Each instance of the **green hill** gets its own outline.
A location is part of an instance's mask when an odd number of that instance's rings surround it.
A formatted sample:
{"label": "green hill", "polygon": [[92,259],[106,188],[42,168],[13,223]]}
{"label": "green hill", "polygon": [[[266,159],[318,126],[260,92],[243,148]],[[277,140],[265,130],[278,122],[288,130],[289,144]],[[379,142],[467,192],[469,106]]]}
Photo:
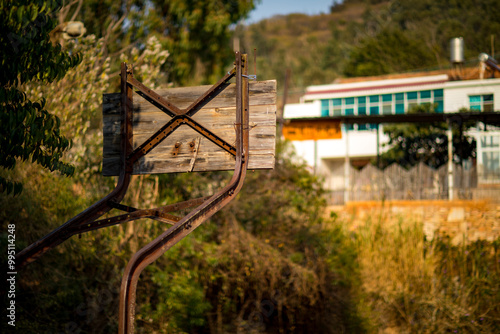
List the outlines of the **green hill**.
{"label": "green hill", "polygon": [[376,1],[347,0],[331,8],[331,13],[311,16],[302,14],[292,14],[285,16],[276,16],[248,26],[238,26],[235,31],[235,36],[240,39],[242,48],[251,54],[257,48],[257,71],[260,79],[276,78],[282,85],[287,68],[291,72],[288,102],[296,101],[307,85],[330,83],[340,77],[348,77],[378,75],[400,72],[445,68],[449,67],[449,42],[451,38],[460,36],[464,37],[465,57],[468,63],[476,63],[479,53],[485,52],[490,54],[499,49],[500,11],[493,10],[497,5],[494,0],[436,1],[426,0]]}

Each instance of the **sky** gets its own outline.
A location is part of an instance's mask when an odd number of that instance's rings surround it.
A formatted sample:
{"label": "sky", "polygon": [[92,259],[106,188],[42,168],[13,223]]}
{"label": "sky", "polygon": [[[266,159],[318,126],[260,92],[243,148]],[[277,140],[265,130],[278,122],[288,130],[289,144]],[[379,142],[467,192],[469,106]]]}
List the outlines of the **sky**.
{"label": "sky", "polygon": [[284,15],[292,13],[302,13],[312,15],[322,13],[329,13],[329,10],[334,0],[262,0],[259,2],[257,1],[256,9],[250,12],[249,19],[245,20],[247,24],[255,23],[263,19],[269,18],[275,15]]}

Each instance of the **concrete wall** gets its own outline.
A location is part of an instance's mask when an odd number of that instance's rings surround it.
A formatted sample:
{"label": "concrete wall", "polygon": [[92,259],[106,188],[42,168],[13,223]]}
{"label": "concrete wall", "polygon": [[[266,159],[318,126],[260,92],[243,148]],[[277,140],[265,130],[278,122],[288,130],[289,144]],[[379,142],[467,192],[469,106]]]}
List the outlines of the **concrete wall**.
{"label": "concrete wall", "polygon": [[500,110],[500,79],[486,79],[482,80],[474,80],[454,81],[445,83],[444,90],[444,112],[456,112],[463,108],[469,109],[469,95],[477,95],[494,94],[494,110],[496,111]]}
{"label": "concrete wall", "polygon": [[500,204],[485,201],[389,201],[384,203],[383,202],[359,202],[341,206],[331,206],[328,210],[336,213],[341,221],[345,222],[350,230],[355,230],[360,226],[364,225],[368,219],[375,220],[381,219],[387,225],[397,224],[401,220],[411,220],[422,224],[427,238],[431,239],[439,235],[448,235],[454,244],[459,244],[464,241],[471,242],[478,240],[484,240],[493,241],[500,237]]}

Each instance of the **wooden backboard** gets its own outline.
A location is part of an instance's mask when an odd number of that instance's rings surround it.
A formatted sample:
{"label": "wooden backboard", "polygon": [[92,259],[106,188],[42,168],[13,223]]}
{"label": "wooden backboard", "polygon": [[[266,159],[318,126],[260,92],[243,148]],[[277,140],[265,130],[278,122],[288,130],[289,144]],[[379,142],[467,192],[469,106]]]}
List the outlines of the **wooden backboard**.
{"label": "wooden backboard", "polygon": [[[198,171],[234,170],[235,157],[186,125],[182,125],[149,153],[138,160],[134,165],[133,174],[151,174]],[[276,80],[249,82],[250,109],[249,156],[248,169],[272,169],[274,165],[276,129]],[[200,108],[191,118],[230,144],[234,144],[235,138],[236,89],[234,84],[229,84],[211,100]],[[121,106],[120,93],[103,95],[103,176],[117,176],[120,171],[120,116]],[[153,105],[138,94],[134,92],[133,119],[133,149],[140,145],[172,118]],[[212,86],[197,86],[157,90],[157,93],[179,108],[186,108]]]}

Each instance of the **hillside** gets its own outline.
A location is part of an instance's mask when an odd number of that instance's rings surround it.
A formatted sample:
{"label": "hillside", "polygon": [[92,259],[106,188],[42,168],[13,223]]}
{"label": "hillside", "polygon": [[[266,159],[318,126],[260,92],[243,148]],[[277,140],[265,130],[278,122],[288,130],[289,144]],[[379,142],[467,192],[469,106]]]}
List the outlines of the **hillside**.
{"label": "hillside", "polygon": [[491,0],[471,1],[443,1],[438,3],[428,0],[376,1],[347,0],[333,8],[331,13],[318,15],[293,14],[273,17],[248,26],[237,26],[235,36],[240,39],[242,48],[251,54],[257,49],[257,71],[260,79],[276,78],[281,86],[277,88],[282,92],[285,75],[288,68],[290,74],[288,102],[296,102],[307,85],[330,83],[341,77],[369,76],[420,70],[443,69],[449,67],[449,39],[463,35],[465,43],[465,58],[470,63],[477,63],[477,56],[482,52],[492,53],[500,48],[497,35],[500,30],[500,12],[489,10],[497,5]]}

